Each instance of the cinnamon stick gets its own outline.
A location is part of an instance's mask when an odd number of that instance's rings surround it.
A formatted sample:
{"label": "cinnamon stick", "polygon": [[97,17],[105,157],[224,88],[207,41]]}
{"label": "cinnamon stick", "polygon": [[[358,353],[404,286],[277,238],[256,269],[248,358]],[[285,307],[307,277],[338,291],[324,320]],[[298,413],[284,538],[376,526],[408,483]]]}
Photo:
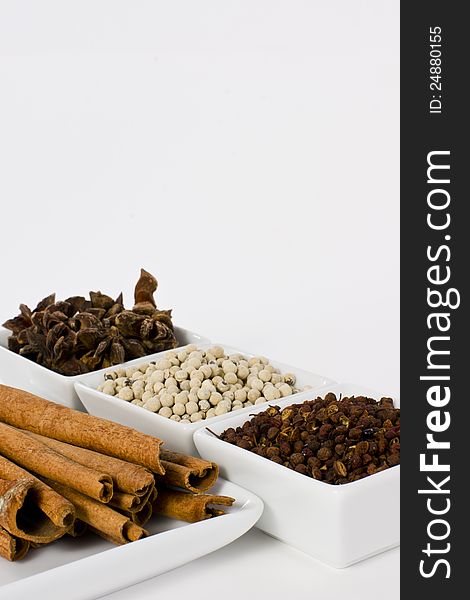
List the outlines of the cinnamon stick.
{"label": "cinnamon stick", "polygon": [[67,531],[67,534],[75,538],[83,536],[86,532],[88,528],[88,525],[84,522],[79,519],[75,519],[73,526]]}
{"label": "cinnamon stick", "polygon": [[48,543],[66,534],[66,528],[58,528],[38,507],[34,499],[34,492],[31,493],[37,484],[30,478],[22,478],[17,480],[9,481],[0,478],[0,527],[14,537],[40,544]]}
{"label": "cinnamon stick", "polygon": [[66,485],[102,502],[107,502],[111,499],[113,492],[113,483],[111,477],[105,473],[96,471],[78,463],[58,453],[20,430],[0,422],[0,454],[13,461],[27,470]]}
{"label": "cinnamon stick", "polygon": [[153,513],[157,514],[191,523],[201,521],[216,516],[225,514],[224,510],[212,506],[231,506],[235,500],[232,497],[206,494],[193,494],[172,489],[160,488],[157,497],[153,503]]}
{"label": "cinnamon stick", "polygon": [[127,513],[130,519],[136,524],[142,527],[149,521],[153,513],[153,508],[151,503],[148,501],[137,511]]}
{"label": "cinnamon stick", "polygon": [[60,494],[72,502],[76,510],[77,518],[89,525],[90,529],[94,531],[104,538],[117,544],[124,544],[140,539],[149,534],[143,529],[131,521],[131,519],[106,505],[90,498],[68,487],[52,481],[46,480],[49,485]]}
{"label": "cinnamon stick", "polygon": [[78,463],[108,474],[113,479],[114,489],[113,500],[118,492],[144,497],[154,485],[154,478],[151,472],[144,467],[102,454],[40,435],[30,432],[24,432],[57,452]]}
{"label": "cinnamon stick", "polygon": [[68,443],[141,465],[158,474],[163,474],[164,470],[159,458],[162,441],[152,436],[141,433],[129,427],[83,413],[41,398],[23,390],[0,385],[0,421],[16,427]]}
{"label": "cinnamon stick", "polygon": [[134,494],[130,494],[121,492],[115,492],[112,499],[109,504],[114,507],[131,513],[141,510],[148,501],[154,487],[152,486],[147,492],[144,496],[138,496]]}
{"label": "cinnamon stick", "polygon": [[27,554],[30,545],[28,541],[14,537],[0,526],[0,556],[10,561],[20,560]]}
{"label": "cinnamon stick", "polygon": [[0,455],[0,478],[11,481],[23,478],[31,479],[35,482],[35,486],[31,489],[30,494],[32,498],[39,508],[51,521],[58,529],[57,536],[60,537],[60,530],[68,528],[72,526],[75,516],[75,510],[72,504],[44,483],[25,470]]}
{"label": "cinnamon stick", "polygon": [[159,480],[163,481],[167,486],[171,486],[180,487],[196,493],[207,491],[214,485],[218,477],[219,469],[217,464],[198,458],[162,449],[161,454],[161,460],[166,473]]}

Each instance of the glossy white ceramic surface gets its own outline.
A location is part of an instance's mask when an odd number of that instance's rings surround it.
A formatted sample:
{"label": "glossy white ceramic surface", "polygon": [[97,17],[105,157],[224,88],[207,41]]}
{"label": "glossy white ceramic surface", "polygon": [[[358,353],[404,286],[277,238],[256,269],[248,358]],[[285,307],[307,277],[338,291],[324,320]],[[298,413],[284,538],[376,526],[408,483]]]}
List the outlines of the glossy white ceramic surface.
{"label": "glossy white ceramic surface", "polygon": [[[399,500],[400,466],[397,466],[355,482],[337,486],[317,481],[219,439],[204,428],[200,428],[194,435],[195,444],[201,456],[206,459],[217,461],[220,466],[222,476],[253,491],[265,502],[265,510],[256,527],[279,539],[334,567],[342,568],[398,545],[400,537]],[[303,401],[332,391],[338,395],[367,395],[377,399],[386,395],[355,384],[335,384],[302,396]],[[228,428],[242,425],[247,419],[247,415],[236,415],[210,426],[213,432],[219,434]],[[297,402],[295,396],[272,404],[284,407]],[[267,407],[257,407],[251,410],[251,414],[259,413]],[[395,405],[399,406],[398,400],[394,399]]]}

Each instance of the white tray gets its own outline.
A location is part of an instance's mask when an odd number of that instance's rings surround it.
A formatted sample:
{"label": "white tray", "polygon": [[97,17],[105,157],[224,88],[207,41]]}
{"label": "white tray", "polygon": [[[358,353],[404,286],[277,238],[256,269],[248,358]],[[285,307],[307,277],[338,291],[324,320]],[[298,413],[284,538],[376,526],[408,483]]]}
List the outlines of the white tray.
{"label": "white tray", "polygon": [[0,559],[0,598],[11,600],[24,600],[29,597],[41,600],[90,600],[171,570],[229,544],[250,529],[259,518],[263,510],[263,502],[253,494],[230,482],[219,480],[214,488],[214,493],[232,496],[236,501],[225,515],[193,524],[162,518],[153,517],[146,527],[153,535],[142,540],[122,546],[116,547],[93,534],[88,534],[81,539],[64,538],[46,547],[32,550],[23,560],[13,563]]}

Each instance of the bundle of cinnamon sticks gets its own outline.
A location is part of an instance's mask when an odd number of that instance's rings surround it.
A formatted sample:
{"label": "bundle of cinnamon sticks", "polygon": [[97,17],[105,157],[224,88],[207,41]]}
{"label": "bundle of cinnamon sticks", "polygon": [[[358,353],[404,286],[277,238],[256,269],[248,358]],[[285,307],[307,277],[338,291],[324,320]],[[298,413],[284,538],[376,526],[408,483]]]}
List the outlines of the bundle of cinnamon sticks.
{"label": "bundle of cinnamon sticks", "polygon": [[222,507],[230,506],[235,499],[224,496],[205,494],[218,480],[218,466],[214,463],[162,449],[162,440],[110,421],[92,416],[43,399],[22,390],[0,385],[0,556],[10,560],[17,560],[25,556],[30,548],[50,543],[65,535],[80,537],[87,529],[116,544],[123,544],[138,540],[149,534],[143,527],[154,514],[193,522],[224,514]]}

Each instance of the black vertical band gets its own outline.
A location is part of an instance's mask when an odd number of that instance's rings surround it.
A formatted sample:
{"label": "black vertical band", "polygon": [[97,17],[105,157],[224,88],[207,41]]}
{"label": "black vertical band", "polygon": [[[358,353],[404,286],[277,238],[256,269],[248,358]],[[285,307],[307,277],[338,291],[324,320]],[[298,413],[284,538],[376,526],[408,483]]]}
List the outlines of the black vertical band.
{"label": "black vertical band", "polygon": [[470,263],[470,234],[465,216],[470,200],[464,181],[470,168],[465,140],[469,132],[465,93],[469,57],[467,25],[463,13],[464,3],[429,0],[425,2],[402,2],[401,7],[401,386],[402,425],[401,552],[401,589],[403,598],[458,598],[457,589],[467,589],[465,581],[470,505],[465,489],[470,481],[470,403],[467,399],[470,369],[466,339],[469,329],[466,309]]}

